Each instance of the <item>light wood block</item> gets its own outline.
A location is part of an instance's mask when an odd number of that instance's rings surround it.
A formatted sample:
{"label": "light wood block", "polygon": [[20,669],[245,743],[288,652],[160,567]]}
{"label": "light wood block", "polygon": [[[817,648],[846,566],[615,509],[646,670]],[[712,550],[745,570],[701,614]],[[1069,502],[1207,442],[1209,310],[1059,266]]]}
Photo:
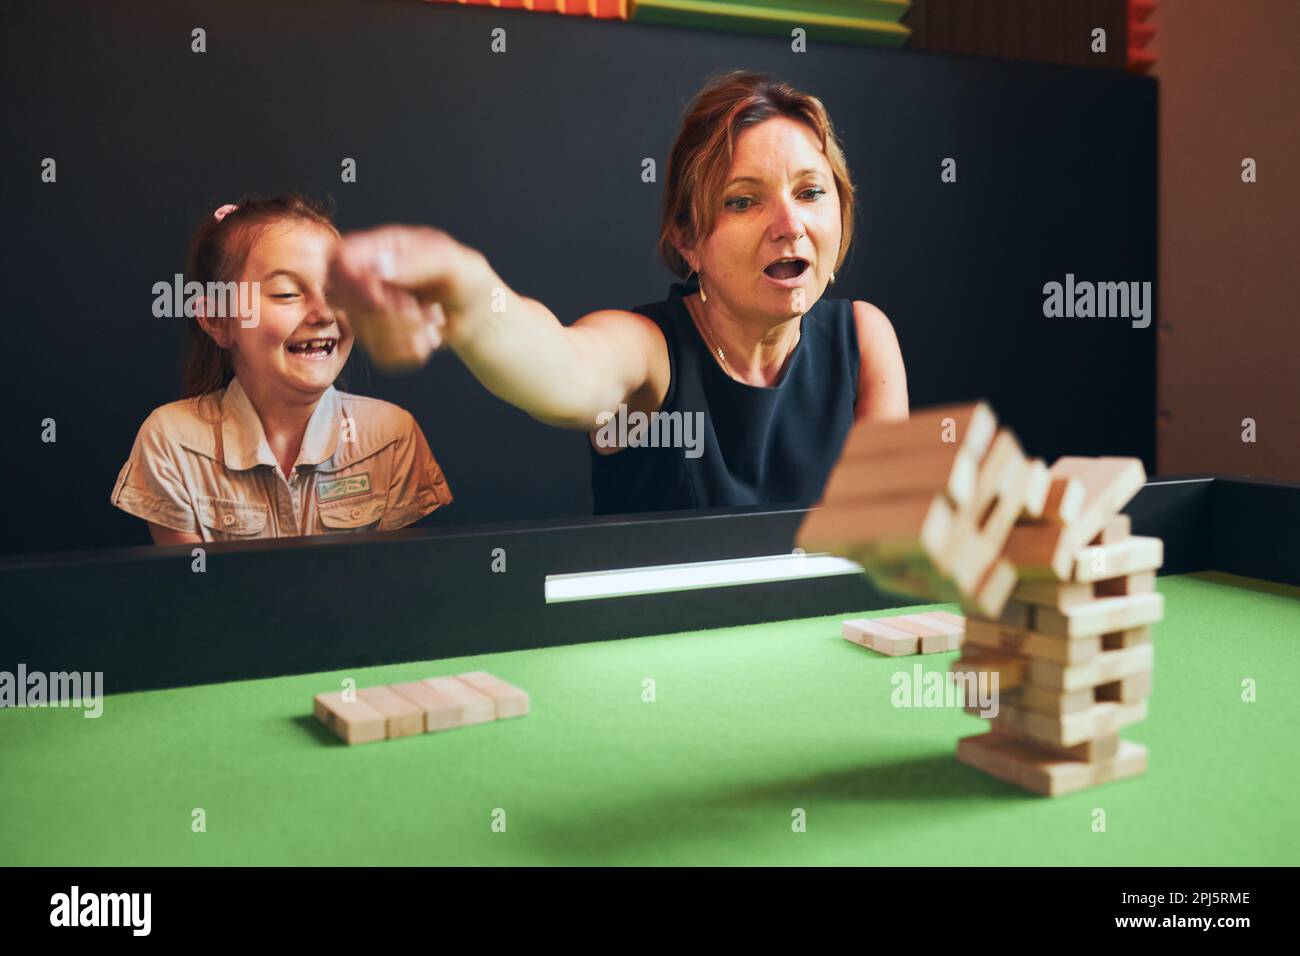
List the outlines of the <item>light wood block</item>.
{"label": "light wood block", "polygon": [[386,739],[387,719],[383,713],[361,700],[344,701],[342,691],[331,692],[314,696],[314,712],[316,719],[349,745],[366,743]]}
{"label": "light wood block", "polygon": [[1001,653],[982,648],[963,645],[962,655],[949,666],[950,673],[978,673],[998,674],[999,682],[999,690],[1009,690],[1022,685],[1029,662],[1024,658],[1014,655]]}
{"label": "light wood block", "polygon": [[1083,508],[1085,501],[1085,490],[1083,484],[1076,479],[1068,477],[1053,477],[1048,470],[1049,486],[1040,521],[1050,524],[1061,525],[1068,524],[1076,520]]}
{"label": "light wood block", "polygon": [[1061,611],[1087,603],[1095,599],[1096,595],[1092,584],[1071,582],[1060,582],[1049,580],[1019,581],[1012,595],[1012,601],[1048,607]]}
{"label": "light wood block", "polygon": [[436,732],[460,727],[463,714],[463,705],[445,694],[438,691],[424,680],[390,685],[391,689],[420,708],[424,716],[424,732]]}
{"label": "light wood block", "polygon": [[1157,538],[1134,536],[1113,544],[1086,547],[1075,556],[1073,563],[1073,579],[1082,582],[1093,582],[1158,569],[1163,563],[1163,541]]}
{"label": "light wood block", "polygon": [[1133,703],[1150,697],[1152,686],[1152,673],[1148,670],[1147,672],[1131,676],[1115,682],[1099,685],[1095,690],[1096,700],[1101,701],[1123,703]]}
{"label": "light wood block", "polygon": [[1005,556],[1016,565],[1021,577],[1051,576],[1059,580],[1069,580],[1074,569],[1076,552],[1094,538],[1140,489],[1146,476],[1140,460],[1131,458],[1097,458],[1063,457],[1053,464],[1049,472],[1053,479],[1076,479],[1084,486],[1085,503],[1077,516],[1067,524],[1023,524],[1013,529],[1007,541]]}
{"label": "light wood block", "polygon": [[435,678],[426,679],[425,683],[452,700],[461,707],[460,726],[469,726],[496,720],[496,702],[491,696],[451,676],[444,676]]}
{"label": "light wood block", "polygon": [[1045,754],[1043,750],[1000,734],[987,733],[961,739],[957,748],[957,759],[963,763],[1034,793],[1045,796],[1057,796],[1094,786],[1139,775],[1147,770],[1148,756],[1145,747],[1128,741],[1120,741],[1115,757],[1093,762],[1065,759]]}
{"label": "light wood block", "polygon": [[[1145,719],[1147,715],[1147,701],[1143,699],[1131,703],[1098,702],[1085,709],[1068,714],[1054,715],[1036,713],[1002,700],[996,717],[991,718],[994,724],[1009,729],[1022,736],[1057,747],[1069,747],[1100,737],[1118,732],[1122,727]],[[978,715],[978,711],[968,708],[968,712]]]}
{"label": "light wood block", "polygon": [[476,671],[457,675],[457,679],[474,689],[488,695],[495,703],[495,716],[499,719],[507,719],[525,715],[529,712],[530,702],[529,695],[521,689],[496,676],[484,671]]}
{"label": "light wood block", "polygon": [[977,460],[953,445],[939,445],[932,449],[923,449],[891,458],[863,458],[842,460],[833,470],[822,493],[822,500],[828,504],[869,503],[873,501],[898,497],[913,497],[925,493],[944,493],[957,505],[968,503],[975,492]]}
{"label": "light wood block", "polygon": [[1014,628],[972,618],[968,620],[963,647],[974,645],[1038,660],[1074,665],[1084,663],[1100,654],[1102,649],[1100,634],[1076,639],[1019,628]]}
{"label": "light wood block", "polygon": [[964,616],[944,611],[925,612],[927,617],[944,621],[950,624],[956,629],[958,633],[964,633],[966,619]]}
{"label": "light wood block", "polygon": [[1109,651],[1133,647],[1142,644],[1149,644],[1151,640],[1151,628],[1149,624],[1139,627],[1116,632],[1107,633],[1102,635],[1102,645],[1103,651]]}
{"label": "light wood block", "polygon": [[854,425],[848,436],[841,456],[842,460],[899,457],[916,452],[951,447],[969,454],[977,460],[982,457],[992,441],[997,428],[996,418],[987,403],[977,402],[943,406],[915,411],[905,421],[885,422],[862,421]]}
{"label": "light wood block", "polygon": [[1122,742],[1118,734],[1110,734],[1066,748],[1060,750],[1063,756],[1075,759],[1093,762],[1112,759],[1117,756]]}
{"label": "light wood block", "polygon": [[1153,645],[1146,643],[1132,647],[1116,650],[1104,650],[1092,659],[1080,665],[1064,665],[1059,662],[1034,660],[1027,662],[1027,680],[1038,686],[1053,688],[1069,691],[1095,687],[1151,670],[1154,658]]}
{"label": "light wood block", "polygon": [[1025,685],[1015,691],[1016,696],[1008,701],[1014,705],[1038,713],[1049,715],[1063,715],[1077,713],[1087,709],[1097,702],[1097,693],[1093,688],[1067,692],[1030,685]]}
{"label": "light wood block", "polygon": [[1051,481],[1048,469],[1045,462],[1041,459],[1032,459],[1030,463],[1030,476],[1027,486],[1024,512],[1031,519],[1041,520],[1046,508],[1051,487]]}
{"label": "light wood block", "polygon": [[1092,602],[1060,611],[1045,607],[1037,607],[1034,616],[1034,629],[1041,633],[1073,638],[1079,638],[1125,630],[1155,623],[1164,617],[1164,596],[1156,592],[1129,596],[1098,598]]}
{"label": "light wood block", "polygon": [[[1154,593],[1156,576],[1154,571],[1147,571],[1116,578],[1098,581],[1091,585],[1097,597],[1127,596]],[[1079,585],[1086,588],[1090,585]]]}
{"label": "light wood block", "polygon": [[423,733],[425,726],[423,710],[411,701],[386,686],[358,689],[357,698],[383,714],[386,720],[386,736],[391,739]]}
{"label": "light wood block", "polygon": [[1110,520],[1089,544],[1096,545],[1114,544],[1127,539],[1131,536],[1131,517],[1126,514],[1119,514]]}
{"label": "light wood block", "polygon": [[1013,525],[1024,512],[1032,471],[1014,436],[1005,429],[999,432],[980,469],[974,497],[969,506],[958,511],[953,529],[945,547],[936,560],[936,565],[952,576],[963,595],[974,595],[989,569],[1001,554]]}
{"label": "light wood block", "polygon": [[1017,574],[1013,565],[1005,559],[999,558],[987,571],[971,600],[975,610],[982,614],[990,616],[1000,616],[999,612],[1004,610],[1014,591],[1017,581]]}
{"label": "light wood block", "polygon": [[919,637],[914,634],[873,619],[864,619],[856,623],[867,634],[871,649],[889,656],[906,656],[919,653]]}

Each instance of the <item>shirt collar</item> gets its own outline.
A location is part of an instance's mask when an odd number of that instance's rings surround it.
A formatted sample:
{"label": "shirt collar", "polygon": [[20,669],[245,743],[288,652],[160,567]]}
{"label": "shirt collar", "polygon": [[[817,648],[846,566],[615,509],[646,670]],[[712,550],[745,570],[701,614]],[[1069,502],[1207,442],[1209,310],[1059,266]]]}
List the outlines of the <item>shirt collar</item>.
{"label": "shirt collar", "polygon": [[[233,377],[222,398],[222,440],[224,461],[227,467],[236,470],[248,470],[260,464],[278,467],[278,463],[267,441],[260,418],[237,378]],[[309,420],[295,465],[317,466],[332,457],[339,442],[339,411],[337,393],[333,386],[329,386],[318,401]]]}

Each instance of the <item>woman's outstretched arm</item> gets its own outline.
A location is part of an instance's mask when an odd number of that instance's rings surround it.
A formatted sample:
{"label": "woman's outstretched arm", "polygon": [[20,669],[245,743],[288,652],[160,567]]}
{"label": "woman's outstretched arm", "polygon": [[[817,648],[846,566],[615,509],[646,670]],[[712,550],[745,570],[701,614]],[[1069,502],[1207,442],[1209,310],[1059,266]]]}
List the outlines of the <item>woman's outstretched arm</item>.
{"label": "woman's outstretched arm", "polygon": [[598,427],[597,415],[626,403],[631,409],[654,409],[667,387],[667,350],[657,326],[645,316],[619,310],[598,310],[566,328],[544,304],[514,292],[491,266],[485,256],[442,231],[427,227],[389,226],[345,236],[331,264],[332,293],[365,343],[396,340],[407,357],[405,364],[421,364],[439,344],[452,348],[489,391],[544,423],[586,431]]}

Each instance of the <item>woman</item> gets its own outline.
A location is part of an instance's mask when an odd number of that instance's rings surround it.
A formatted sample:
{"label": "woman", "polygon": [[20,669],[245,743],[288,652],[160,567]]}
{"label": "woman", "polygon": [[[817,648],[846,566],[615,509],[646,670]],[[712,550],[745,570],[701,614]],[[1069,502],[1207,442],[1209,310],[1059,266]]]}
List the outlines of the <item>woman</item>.
{"label": "woman", "polygon": [[[668,300],[634,310],[598,310],[565,327],[542,303],[514,294],[480,254],[434,228],[388,227],[344,238],[332,266],[334,284],[367,341],[404,342],[407,361],[420,362],[441,343],[451,347],[490,391],[541,421],[591,433],[593,491],[597,513],[816,501],[854,420],[907,418],[905,367],[887,316],[867,302],[822,299],[849,249],[853,226],[853,185],[829,118],[820,100],[759,74],[737,71],[708,83],[691,104],[671,154],[662,210],[659,251],[672,272],[688,281],[672,284]],[[699,447],[666,447],[640,439],[610,446],[610,435],[632,436],[633,429],[609,429],[610,415],[643,421],[657,414],[670,425],[653,434],[684,435],[693,421],[703,429]]]}
{"label": "woman", "polygon": [[345,316],[329,303],[327,283],[329,260],[339,236],[324,205],[293,194],[223,205],[202,223],[192,239],[186,279],[214,291],[227,284],[242,293],[224,301],[195,296],[190,322],[192,345],[186,368],[184,400],[157,407],[143,423],[110,497],[115,506],[145,521],[156,545],[401,528],[452,501],[452,495],[420,429],[408,412],[387,402],[337,391],[333,386],[351,351],[352,332]]}

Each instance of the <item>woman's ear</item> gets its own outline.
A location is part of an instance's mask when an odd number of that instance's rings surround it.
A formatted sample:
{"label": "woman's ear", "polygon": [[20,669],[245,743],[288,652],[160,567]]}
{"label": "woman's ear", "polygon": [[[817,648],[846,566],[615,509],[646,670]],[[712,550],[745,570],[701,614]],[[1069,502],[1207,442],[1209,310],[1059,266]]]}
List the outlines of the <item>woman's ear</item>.
{"label": "woman's ear", "polygon": [[689,243],[680,227],[675,226],[670,229],[670,238],[678,254],[692,272],[698,272],[698,265],[693,244]]}
{"label": "woman's ear", "polygon": [[229,320],[213,314],[216,310],[212,306],[212,300],[203,295],[195,299],[195,319],[203,330],[220,348],[227,349],[233,345],[233,336]]}

